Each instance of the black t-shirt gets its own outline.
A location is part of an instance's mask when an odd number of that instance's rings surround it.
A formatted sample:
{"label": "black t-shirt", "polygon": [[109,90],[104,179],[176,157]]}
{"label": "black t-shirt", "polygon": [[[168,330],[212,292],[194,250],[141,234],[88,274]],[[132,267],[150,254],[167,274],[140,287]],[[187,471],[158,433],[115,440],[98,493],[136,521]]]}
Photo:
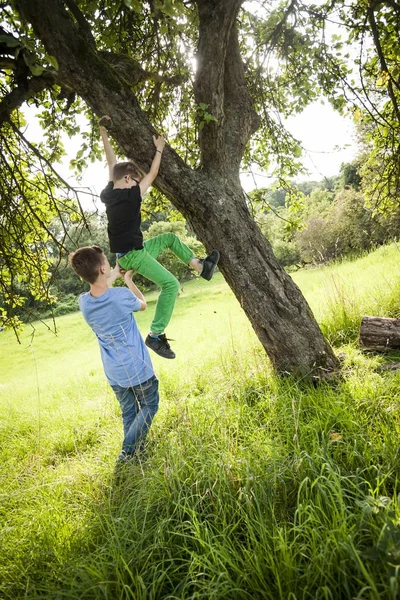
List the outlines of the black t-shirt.
{"label": "black t-shirt", "polygon": [[133,186],[132,188],[114,189],[112,180],[100,194],[101,201],[105,204],[108,221],[108,234],[110,247],[110,251],[114,253],[126,253],[133,249],[143,249],[143,236],[140,229],[141,223],[141,194],[139,185]]}

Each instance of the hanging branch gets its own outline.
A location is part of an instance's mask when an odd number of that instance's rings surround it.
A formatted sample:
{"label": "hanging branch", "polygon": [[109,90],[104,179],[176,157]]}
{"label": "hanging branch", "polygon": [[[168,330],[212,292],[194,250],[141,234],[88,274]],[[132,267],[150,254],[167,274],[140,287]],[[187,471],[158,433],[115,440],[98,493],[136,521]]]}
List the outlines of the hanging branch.
{"label": "hanging branch", "polygon": [[[11,126],[14,131],[27,146],[35,155],[39,160],[43,161],[55,176],[63,185],[66,188],[74,194],[76,202],[77,202],[82,219],[85,227],[89,228],[78,194],[75,188],[66,182],[59,174],[54,168],[53,166],[38,150],[23,134],[11,121]],[[57,203],[54,204],[60,217],[61,215],[57,207]]]}
{"label": "hanging branch", "polygon": [[376,50],[379,60],[382,72],[386,72],[389,78],[388,80],[387,87],[388,91],[393,107],[399,126],[400,124],[400,112],[395,93],[394,94],[393,83],[396,83],[393,78],[388,67],[384,53],[380,42],[379,33],[376,21],[374,12],[373,7],[369,6],[367,11],[368,19],[370,25],[372,30],[372,33]]}

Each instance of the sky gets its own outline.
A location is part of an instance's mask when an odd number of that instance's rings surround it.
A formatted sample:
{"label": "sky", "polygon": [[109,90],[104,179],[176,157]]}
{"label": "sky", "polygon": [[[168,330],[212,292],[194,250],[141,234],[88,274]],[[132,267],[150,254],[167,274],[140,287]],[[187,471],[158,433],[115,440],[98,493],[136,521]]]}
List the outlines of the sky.
{"label": "sky", "polygon": [[343,117],[328,104],[315,103],[305,109],[301,115],[289,118],[287,125],[292,134],[301,141],[305,151],[303,161],[304,166],[310,171],[310,176],[304,176],[303,179],[313,178],[318,180],[324,177],[338,174],[342,163],[351,162],[357,154],[357,145],[355,135],[355,128],[351,116]]}
{"label": "sky", "polygon": [[[293,116],[285,121],[286,127],[295,138],[300,141],[304,149],[302,163],[309,173],[297,176],[296,181],[319,181],[327,177],[334,176],[339,174],[342,163],[350,162],[356,157],[357,149],[354,126],[350,116],[344,117],[335,111],[328,103],[316,102],[307,107],[301,114]],[[259,174],[255,177],[249,176],[242,176],[242,183],[247,193],[255,187],[267,186],[272,182],[268,177]]]}

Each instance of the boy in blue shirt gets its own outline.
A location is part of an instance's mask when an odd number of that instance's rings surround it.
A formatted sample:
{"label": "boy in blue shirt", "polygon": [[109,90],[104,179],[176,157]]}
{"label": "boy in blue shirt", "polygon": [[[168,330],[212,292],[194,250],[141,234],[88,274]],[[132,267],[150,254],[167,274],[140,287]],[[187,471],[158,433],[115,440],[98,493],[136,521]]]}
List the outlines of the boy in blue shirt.
{"label": "boy in blue shirt", "polygon": [[156,151],[149,172],[142,177],[133,162],[117,162],[115,154],[108,139],[107,128],[111,121],[109,115],[100,119],[99,126],[109,170],[109,182],[100,195],[101,201],[105,204],[108,221],[108,234],[111,252],[117,253],[117,261],[123,269],[132,270],[160,286],[161,290],[156,307],[154,318],[150,327],[150,332],[145,341],[147,346],[164,358],[172,359],[176,356],[169,344],[164,331],[171,318],[175,302],[180,286],[178,280],[158,262],[157,258],[162,251],[168,248],[183,262],[195,269],[200,276],[207,280],[211,279],[219,259],[219,253],[216,249],[204,259],[198,259],[189,248],[173,233],[161,234],[144,242],[141,230],[141,206],[142,196],[149,188],[157,176],[165,143],[164,138],[152,136]]}
{"label": "boy in blue shirt", "polygon": [[147,309],[146,301],[132,280],[132,271],[125,272],[123,276],[127,287],[110,287],[117,277],[122,276],[118,263],[112,271],[107,258],[99,246],[83,247],[70,254],[70,263],[77,274],[90,284],[90,290],[79,297],[79,306],[84,318],[96,335],[100,348],[101,357],[105,374],[121,406],[124,435],[121,453],[118,458],[120,462],[125,462],[141,449],[159,404],[158,381],[154,373],[149,354],[132,313]]}

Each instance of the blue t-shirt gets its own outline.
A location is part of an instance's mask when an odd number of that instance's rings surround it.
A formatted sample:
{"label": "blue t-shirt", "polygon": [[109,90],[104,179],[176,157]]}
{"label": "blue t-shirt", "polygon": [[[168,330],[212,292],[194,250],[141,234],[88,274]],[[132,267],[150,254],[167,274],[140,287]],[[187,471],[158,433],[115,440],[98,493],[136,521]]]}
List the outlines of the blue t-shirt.
{"label": "blue t-shirt", "polygon": [[85,320],[93,330],[98,340],[105,374],[110,384],[126,388],[140,384],[151,378],[154,374],[150,356],[138,328],[132,312],[140,309],[141,304],[139,299],[126,287],[109,288],[101,297],[94,297],[88,291],[79,297],[79,306]]}

